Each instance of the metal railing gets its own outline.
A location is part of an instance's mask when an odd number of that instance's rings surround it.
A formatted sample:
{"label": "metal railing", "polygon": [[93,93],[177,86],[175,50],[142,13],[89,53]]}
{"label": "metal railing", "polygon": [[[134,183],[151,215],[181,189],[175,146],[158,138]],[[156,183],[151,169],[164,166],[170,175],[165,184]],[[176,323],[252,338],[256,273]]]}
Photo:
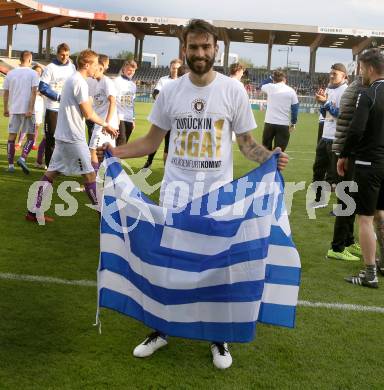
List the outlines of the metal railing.
{"label": "metal railing", "polygon": [[[138,85],[137,90],[136,98],[136,102],[153,103],[152,93],[153,91],[154,85]],[[298,98],[300,106],[300,111],[310,112],[314,112],[318,110],[320,106],[316,101],[314,96],[305,96],[299,95]],[[260,91],[248,91],[249,98],[251,103],[254,108],[262,110],[266,109],[266,101],[267,103],[266,95]]]}

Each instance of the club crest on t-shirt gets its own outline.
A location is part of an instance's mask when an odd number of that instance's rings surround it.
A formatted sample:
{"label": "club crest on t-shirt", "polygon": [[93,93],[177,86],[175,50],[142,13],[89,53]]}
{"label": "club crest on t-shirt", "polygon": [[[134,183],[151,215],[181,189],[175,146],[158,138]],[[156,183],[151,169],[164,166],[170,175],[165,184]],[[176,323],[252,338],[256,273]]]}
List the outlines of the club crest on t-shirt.
{"label": "club crest on t-shirt", "polygon": [[204,112],[206,106],[206,102],[204,99],[198,98],[192,101],[192,109],[196,114],[200,114]]}

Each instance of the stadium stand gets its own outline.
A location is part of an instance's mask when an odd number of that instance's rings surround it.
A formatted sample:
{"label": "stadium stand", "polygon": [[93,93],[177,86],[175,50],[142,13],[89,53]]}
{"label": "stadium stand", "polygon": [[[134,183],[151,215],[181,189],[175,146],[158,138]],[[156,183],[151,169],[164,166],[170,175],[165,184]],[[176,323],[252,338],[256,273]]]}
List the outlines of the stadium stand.
{"label": "stadium stand", "polygon": [[[328,77],[328,73],[316,73],[311,77],[308,72],[290,69],[288,73],[288,84],[296,90],[302,108],[308,111],[316,110],[318,106],[314,99],[315,90],[327,87]],[[141,66],[136,72],[134,78],[137,84],[137,101],[148,102],[152,102],[152,91],[159,78],[169,74],[169,66],[163,66],[153,67],[150,62],[143,62]],[[266,98],[260,90],[260,84],[271,74],[264,68],[248,68],[245,73],[244,83],[251,100],[264,101]],[[19,51],[12,52],[16,58],[9,59],[5,55],[5,51],[0,49],[0,79],[4,78],[7,71],[19,65],[18,57]],[[112,78],[116,77],[119,73],[124,61],[123,59],[110,59],[110,63],[108,72],[108,76]],[[35,62],[45,66],[51,61],[44,59],[37,59],[37,54],[34,53]],[[221,73],[225,73],[224,66],[215,66],[215,70]],[[257,107],[261,109],[265,108],[263,104],[256,104]],[[76,56],[72,54],[71,59],[76,64]],[[55,58],[55,55],[51,55],[51,59]]]}

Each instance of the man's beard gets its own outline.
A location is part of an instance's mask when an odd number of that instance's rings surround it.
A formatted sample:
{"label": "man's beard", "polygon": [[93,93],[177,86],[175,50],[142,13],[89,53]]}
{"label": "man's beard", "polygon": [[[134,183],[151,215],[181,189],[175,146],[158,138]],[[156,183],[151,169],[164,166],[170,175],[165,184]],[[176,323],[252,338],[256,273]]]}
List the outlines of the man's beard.
{"label": "man's beard", "polygon": [[[186,61],[191,71],[195,73],[196,74],[201,75],[205,74],[209,72],[213,66],[215,61],[215,57],[210,57],[212,58],[206,57],[196,57],[192,56],[186,58]],[[196,65],[195,66],[195,62],[202,60],[205,61],[204,62],[202,66]]]}

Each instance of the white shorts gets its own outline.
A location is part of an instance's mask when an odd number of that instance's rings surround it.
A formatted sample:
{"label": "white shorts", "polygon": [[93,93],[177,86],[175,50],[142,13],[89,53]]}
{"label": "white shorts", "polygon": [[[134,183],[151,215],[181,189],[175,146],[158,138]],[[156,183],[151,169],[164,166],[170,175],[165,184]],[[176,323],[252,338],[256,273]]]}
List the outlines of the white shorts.
{"label": "white shorts", "polygon": [[94,172],[91,162],[91,156],[87,143],[70,143],[56,140],[53,154],[47,171],[54,171],[59,172],[65,175],[81,175]]}
{"label": "white shorts", "polygon": [[42,111],[35,111],[35,122],[37,126],[40,126],[43,122],[43,116],[44,112]]}
{"label": "white shorts", "polygon": [[100,146],[101,146],[105,143],[110,143],[114,148],[116,144],[116,140],[112,138],[110,134],[106,133],[106,134],[102,132],[102,127],[98,125],[95,125],[94,130],[93,128],[92,136],[89,142],[89,148],[91,149],[95,149]]}
{"label": "white shorts", "polygon": [[35,117],[33,114],[31,117],[27,117],[26,118],[24,114],[12,114],[9,121],[8,130],[10,134],[17,134],[21,127],[21,132],[25,132],[28,134],[34,134],[35,130]]}

